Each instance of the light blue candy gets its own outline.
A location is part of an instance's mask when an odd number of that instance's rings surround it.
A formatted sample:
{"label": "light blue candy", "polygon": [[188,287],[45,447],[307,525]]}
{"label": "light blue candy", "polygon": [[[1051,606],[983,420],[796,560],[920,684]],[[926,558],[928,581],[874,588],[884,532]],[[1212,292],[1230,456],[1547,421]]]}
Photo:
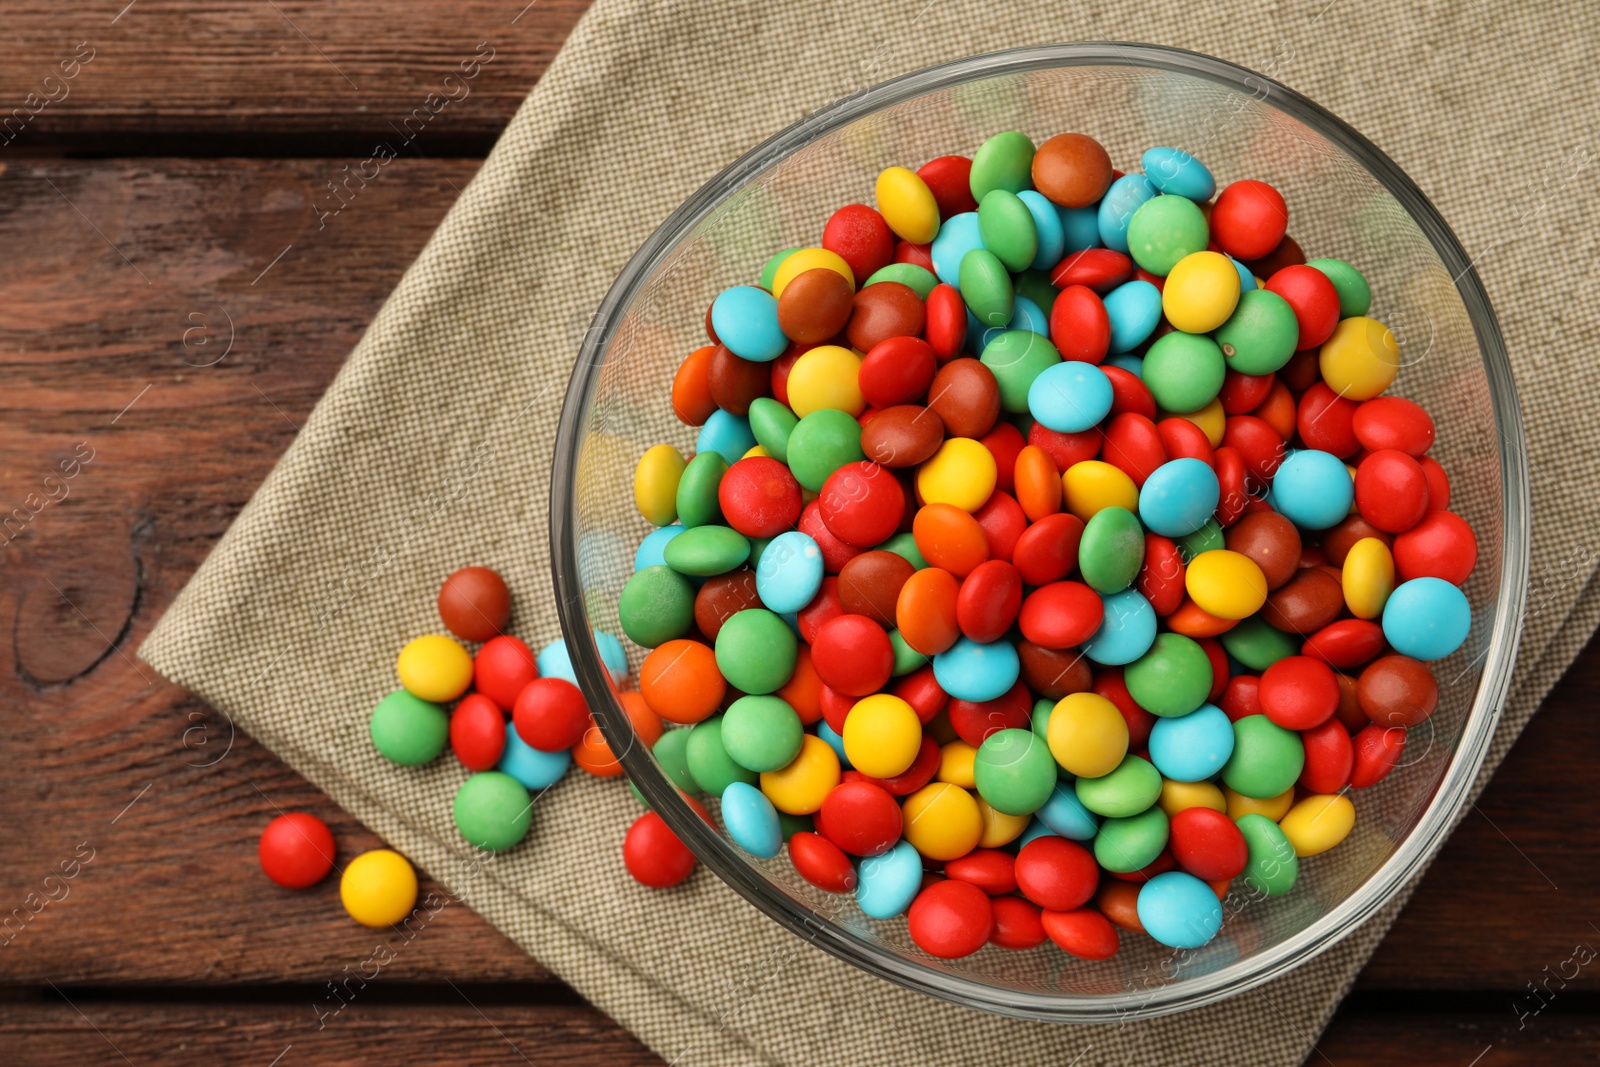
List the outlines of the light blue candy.
{"label": "light blue candy", "polygon": [[1017,195],[1028,208],[1035,222],[1038,240],[1038,250],[1030,266],[1036,269],[1047,269],[1054,266],[1063,256],[1066,238],[1061,216],[1055,204],[1036,191],[1031,189],[1021,191]]}
{"label": "light blue candy", "polygon": [[1030,821],[1023,833],[1015,840],[1019,849],[1037,838],[1049,836],[1062,836],[1045,824],[1036,815]]}
{"label": "light blue candy", "polygon": [[1144,174],[1127,174],[1112,183],[1100,203],[1097,218],[1097,225],[1101,243],[1106,247],[1124,253],[1129,251],[1127,232],[1132,216],[1142,204],[1158,195],[1157,189]]}
{"label": "light blue candy", "polygon": [[517,780],[530,791],[542,791],[560,780],[571,765],[572,759],[570,751],[546,752],[536,749],[524,742],[514,729],[508,729],[504,749],[496,769]]}
{"label": "light blue candy", "polygon": [[910,842],[901,840],[890,850],[879,855],[862,859],[859,865],[855,899],[863,912],[872,918],[887,919],[899,915],[907,909],[919,891],[923,872],[920,856]]}
{"label": "light blue candy", "polygon": [[959,289],[959,267],[962,259],[968,251],[983,247],[978,227],[978,217],[975,211],[956,214],[943,221],[928,251],[934,265],[934,271],[941,281]]}
{"label": "light blue candy", "polygon": [[837,732],[824,720],[818,720],[816,727],[817,736],[829,744],[834,750],[840,762],[841,770],[851,770],[853,766],[846,755],[842,736]]}
{"label": "light blue candy", "polygon": [[1117,353],[1104,358],[1103,365],[1117,367],[1127,371],[1142,379],[1143,358],[1129,353]]}
{"label": "light blue candy", "polygon": [[1184,457],[1164,463],[1151,473],[1139,491],[1138,508],[1140,519],[1149,530],[1169,538],[1183,537],[1202,528],[1215,511],[1220,499],[1220,483],[1210,464],[1194,458]]}
{"label": "light blue candy", "polygon": [[1214,705],[1208,703],[1184,716],[1158,718],[1151,731],[1149,739],[1150,760],[1164,777],[1181,782],[1198,782],[1209,778],[1219,772],[1232,754],[1235,739],[1232,724],[1227,715]]}
{"label": "light blue candy", "polygon": [[1102,299],[1110,325],[1110,340],[1109,351],[1116,353],[1131,351],[1147,339],[1159,323],[1162,314],[1161,293],[1152,283],[1137,278],[1118,286]]}
{"label": "light blue candy", "polygon": [[1136,907],[1138,916],[1147,933],[1157,941],[1172,948],[1193,949],[1207,944],[1220,930],[1223,916],[1222,904],[1206,883],[1190,874],[1178,871],[1169,871],[1152,877],[1139,891]]}
{"label": "light blue candy", "polygon": [[597,649],[603,662],[615,680],[619,682],[627,678],[629,671],[626,652],[621,643],[614,635],[604,631],[593,631]]}
{"label": "light blue candy", "polygon": [[1093,839],[1099,828],[1100,818],[1088,810],[1078,798],[1072,780],[1056,786],[1047,802],[1035,813],[1036,819],[1054,833],[1065,838],[1078,841],[1088,841]]}
{"label": "light blue candy", "polygon": [[1401,583],[1391,594],[1383,609],[1382,627],[1389,644],[1398,652],[1420,660],[1435,660],[1449,655],[1461,646],[1471,629],[1471,606],[1461,590],[1447,581],[1436,577],[1420,577]]}
{"label": "light blue candy", "polygon": [[713,412],[701,429],[696,442],[696,454],[716,451],[731,465],[736,462],[757,443],[745,417],[736,416],[720,408]]}
{"label": "light blue candy", "polygon": [[741,781],[734,781],[724,790],[721,800],[721,814],[729,836],[742,850],[757,858],[766,859],[776,856],[783,844],[783,834],[777,811],[768,798],[756,787]]}
{"label": "light blue candy", "polygon": [[1066,361],[1050,366],[1035,377],[1029,388],[1027,397],[1029,412],[1036,421],[1057,432],[1076,433],[1090,429],[1107,416],[1113,403],[1113,390],[1109,379],[1097,366],[1079,361]]}
{"label": "light blue candy", "polygon": [[1015,647],[1004,639],[984,645],[963,636],[949,649],[933,657],[934,676],[941,688],[952,697],[977,702],[992,700],[1006,693],[1016,683],[1020,669],[1020,663]]}
{"label": "light blue candy", "polygon": [[1247,267],[1238,260],[1229,257],[1240,277],[1241,283],[1241,292],[1253,290],[1257,288],[1255,277]]}
{"label": "light blue candy", "polygon": [[685,528],[679,522],[652,530],[641,542],[635,554],[634,565],[636,571],[652,566],[665,565],[664,549],[667,543],[675,537],[684,532]]}
{"label": "light blue candy", "polygon": [[1328,529],[1348,517],[1353,497],[1353,482],[1343,462],[1332,454],[1318,450],[1303,449],[1288,455],[1273,478],[1270,501],[1273,507],[1300,527],[1313,530]]}
{"label": "light blue candy", "polygon": [[1157,621],[1152,605],[1136,590],[1131,588],[1103,597],[1104,616],[1101,626],[1081,648],[1091,661],[1104,665],[1125,665],[1145,654],[1153,644],[1156,635]]}
{"label": "light blue candy", "polygon": [[1155,187],[1162,193],[1184,196],[1198,203],[1208,200],[1216,191],[1215,180],[1207,168],[1186,151],[1170,147],[1154,147],[1145,151],[1141,159],[1141,169]]}
{"label": "light blue candy", "polygon": [[1098,208],[1094,204],[1080,208],[1059,208],[1058,212],[1064,233],[1064,256],[1077,251],[1098,247],[1100,243],[1098,224]]}
{"label": "light blue candy", "polygon": [[820,548],[812,538],[803,532],[792,530],[779,535],[768,544],[756,567],[756,583],[758,596],[769,609],[780,614],[796,612],[813,600],[821,586],[824,574],[824,565]]}
{"label": "light blue candy", "polygon": [[[558,639],[543,647],[536,657],[536,666],[540,676],[558,678],[578,684],[569,649],[564,640]],[[612,635],[597,630],[593,632],[598,653],[613,679],[620,684],[628,675],[626,654],[618,640]]]}
{"label": "light blue candy", "polygon": [[735,355],[751,361],[766,362],[776,359],[787,348],[789,341],[779,326],[776,298],[770,293],[752,286],[735,286],[720,292],[711,305],[711,323],[719,341]]}

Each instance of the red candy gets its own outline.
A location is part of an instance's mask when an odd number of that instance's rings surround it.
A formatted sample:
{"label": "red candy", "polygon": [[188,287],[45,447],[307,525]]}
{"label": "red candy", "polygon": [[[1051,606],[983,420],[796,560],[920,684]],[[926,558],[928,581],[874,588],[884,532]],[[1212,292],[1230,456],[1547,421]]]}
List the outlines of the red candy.
{"label": "red candy", "polygon": [[590,723],[590,716],[581,691],[572,683],[556,678],[538,678],[528,684],[514,703],[513,722],[519,737],[531,747],[547,752],[568,751],[580,742]]}
{"label": "red candy", "polygon": [[990,560],[979,565],[962,581],[956,603],[957,620],[962,633],[970,639],[980,643],[991,643],[1003,637],[1017,617],[1022,602],[1023,582],[1016,568],[1005,560]]}
{"label": "red candy", "polygon": [[935,352],[928,342],[916,337],[893,337],[880,342],[868,352],[862,361],[859,372],[859,388],[869,403],[880,408],[915,402],[925,395],[938,366]]}
{"label": "red candy", "polygon": [[487,771],[497,764],[503,752],[506,740],[506,729],[504,715],[499,706],[485,695],[471,692],[458,703],[450,718],[449,735],[452,750],[463,765],[474,771]]}
{"label": "red candy", "polygon": [[281,815],[271,821],[261,835],[258,847],[258,858],[264,873],[277,884],[292,889],[307,888],[321,881],[333,867],[336,851],[335,840],[330,830],[323,821],[307,813],[296,812]]}
{"label": "red candy", "polygon": [[1460,586],[1475,566],[1478,548],[1474,533],[1466,522],[1451,512],[1437,509],[1428,513],[1412,527],[1397,535],[1392,546],[1398,580],[1405,581],[1430,575]]}
{"label": "red candy", "polygon": [[1342,458],[1350,457],[1362,447],[1353,429],[1353,421],[1359,405],[1335,392],[1323,382],[1317,381],[1301,396],[1298,406],[1296,425],[1300,438],[1308,448],[1324,451]]}
{"label": "red candy", "polygon": [[1037,588],[1023,603],[1018,620],[1023,636],[1028,640],[1046,649],[1065,649],[1082,645],[1099,629],[1104,617],[1104,602],[1094,590],[1078,582],[1061,581]]}
{"label": "red candy", "polygon": [[1100,912],[1091,908],[1081,908],[1074,910],[1059,910],[1045,909],[1040,917],[1043,929],[1052,942],[1069,954],[1082,959],[1095,960],[1107,959],[1116,954],[1120,944],[1120,939],[1115,926]]}
{"label": "red candy", "polygon": [[1134,412],[1124,412],[1111,419],[1104,431],[1103,455],[1105,460],[1125,473],[1141,488],[1152,472],[1170,459],[1158,425],[1145,415]]}
{"label": "red candy", "polygon": [[886,469],[868,460],[846,464],[834,471],[824,483],[818,498],[821,519],[829,531],[846,544],[860,550],[882,543],[896,532],[905,510],[906,498],[899,481]]}
{"label": "red candy", "polygon": [[1309,730],[1327,721],[1339,707],[1339,688],[1333,671],[1325,662],[1306,656],[1291,656],[1273,663],[1261,675],[1259,686],[1259,700],[1262,712],[1277,725],[1294,730]]}
{"label": "red candy", "polygon": [[941,363],[954,359],[960,355],[964,346],[967,326],[967,311],[964,301],[955,287],[943,283],[936,285],[925,300],[925,314],[924,337]]}
{"label": "red candy", "polygon": [[1033,839],[1019,851],[1015,863],[1015,875],[1019,889],[1025,897],[1047,910],[1068,911],[1079,908],[1090,900],[1098,886],[1099,868],[1092,854],[1081,845],[1058,836],[1044,836]]}
{"label": "red candy", "polygon": [[929,954],[940,958],[953,959],[970,955],[987,943],[994,928],[993,910],[988,897],[982,890],[972,884],[956,880],[944,880],[924,888],[912,903],[908,913],[908,932],[913,942]]}
{"label": "red candy", "polygon": [[829,791],[815,817],[816,831],[846,852],[861,857],[876,856],[888,850],[900,837],[902,826],[901,811],[893,796],[879,785],[865,781],[841,782]]}
{"label": "red candy", "polygon": [[1011,853],[999,849],[979,848],[962,857],[946,862],[944,872],[947,877],[972,883],[991,896],[998,896],[1016,891],[1015,860]]}
{"label": "red candy", "polygon": [[1308,791],[1318,794],[1337,793],[1349,783],[1354,761],[1354,751],[1350,735],[1344,724],[1336,718],[1331,718],[1322,724],[1301,734],[1305,755],[1305,763],[1299,782]]}
{"label": "red candy", "polygon": [[1247,180],[1233,183],[1222,190],[1213,205],[1209,220],[1212,239],[1223,251],[1239,260],[1256,260],[1274,251],[1285,236],[1288,218],[1287,204],[1277,190],[1264,182]]}
{"label": "red candy", "polygon": [[1004,729],[1026,729],[1030,726],[1032,706],[1030,694],[1025,683],[1019,679],[1003,696],[987,701],[974,701],[952,698],[946,707],[948,721],[959,737],[968,744],[978,748],[989,735]]}
{"label": "red candy", "polygon": [[1134,267],[1132,259],[1125,254],[1107,248],[1091,248],[1068,254],[1052,271],[1050,283],[1064,290],[1076,285],[1084,286],[1102,296],[1132,278]]}
{"label": "red candy", "polygon": [[792,528],[800,517],[802,502],[801,488],[787,465],[769,457],[747,457],[733,464],[720,480],[718,491],[719,504],[729,526],[748,537],[773,537]]}
{"label": "red candy", "polygon": [[790,837],[788,843],[789,855],[798,873],[814,886],[831,893],[845,893],[853,891],[857,882],[857,873],[847,855],[835,844],[818,834],[802,831]]}
{"label": "red candy", "polygon": [[881,215],[871,207],[854,203],[841,208],[830,218],[823,231],[822,247],[839,255],[847,264],[859,284],[892,261],[895,236]]}
{"label": "red candy", "polygon": [[1041,919],[1041,909],[1030,902],[1015,896],[1000,896],[991,901],[995,928],[990,939],[996,946],[1012,950],[1024,950],[1036,947],[1044,942],[1047,937]]}
{"label": "red candy", "polygon": [[1352,418],[1352,431],[1360,445],[1370,451],[1394,449],[1420,459],[1432,445],[1435,434],[1434,424],[1426,410],[1406,398],[1383,396],[1366,401],[1357,406]]}
{"label": "red candy", "polygon": [[1063,578],[1077,567],[1078,550],[1084,526],[1084,522],[1072,514],[1058,513],[1044,518],[1028,527],[1017,539],[1012,554],[1012,562],[1027,585],[1040,586]]}
{"label": "red candy", "polygon": [[[828,688],[847,696],[862,697],[875,693],[888,682],[893,670],[893,648],[885,631],[866,616],[843,614],[823,624],[816,632],[812,644],[813,661],[819,676]],[[824,715],[828,713],[825,692]]]}
{"label": "red candy", "polygon": [[1299,333],[1296,349],[1303,350],[1316,348],[1329,338],[1338,324],[1340,307],[1338,293],[1329,278],[1316,268],[1301,264],[1282,267],[1267,280],[1265,288],[1284,298],[1294,311],[1299,325]]}
{"label": "red candy", "polygon": [[1310,635],[1302,645],[1302,654],[1321,660],[1332,667],[1343,670],[1353,669],[1370,661],[1384,648],[1385,640],[1380,624],[1368,620],[1344,619],[1335,621]]}
{"label": "red candy", "polygon": [[970,177],[972,162],[969,158],[957,155],[937,157],[924,165],[916,172],[933,194],[939,209],[941,221],[959,213],[976,211],[978,205],[971,192]]}
{"label": "red candy", "polygon": [[1064,359],[1099,364],[1106,356],[1110,342],[1110,322],[1102,300],[1092,289],[1080,284],[1071,284],[1058,294],[1050,312],[1049,327],[1050,338]]}
{"label": "red candy", "polygon": [[1352,788],[1367,788],[1379,782],[1391,772],[1404,752],[1407,734],[1405,727],[1374,724],[1365,727],[1356,734],[1353,740],[1354,757],[1350,780]]}
{"label": "red candy", "polygon": [[523,688],[537,676],[535,656],[531,649],[519,638],[509,635],[501,635],[491,639],[479,649],[473,660],[473,685],[476,690],[490,699],[503,711],[511,709]]}
{"label": "red candy", "polygon": [[635,880],[648,887],[666,888],[680,884],[692,873],[696,862],[695,856],[673,833],[659,814],[652,811],[641,816],[630,828],[624,840],[623,857],[626,868]]}
{"label": "red candy", "polygon": [[1169,828],[1169,847],[1178,867],[1205,881],[1231,879],[1242,872],[1248,860],[1246,841],[1234,821],[1224,813],[1205,807],[1191,807],[1180,811],[1171,817]]}
{"label": "red candy", "polygon": [[1357,467],[1355,478],[1355,502],[1361,516],[1378,529],[1390,533],[1401,533],[1416,525],[1427,512],[1429,496],[1426,477],[1417,461],[1399,450],[1386,449],[1368,454]]}

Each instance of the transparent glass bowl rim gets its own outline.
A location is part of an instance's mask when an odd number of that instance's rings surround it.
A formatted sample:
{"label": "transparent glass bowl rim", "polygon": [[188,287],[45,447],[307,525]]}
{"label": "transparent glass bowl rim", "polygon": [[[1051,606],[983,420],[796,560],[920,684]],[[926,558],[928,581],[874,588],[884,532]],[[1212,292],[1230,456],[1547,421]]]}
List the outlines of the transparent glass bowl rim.
{"label": "transparent glass bowl rim", "polygon": [[[1391,159],[1330,112],[1286,86],[1232,63],[1185,50],[1138,43],[1093,42],[1044,45],[978,55],[910,73],[840,99],[793,124],[752,149],[697,190],[660,225],[629,260],[604,298],[581,347],[558,425],[551,482],[550,533],[557,609],[576,675],[601,727],[639,790],[708,867],[758,909],[799,937],[877,976],[957,1004],[1012,1017],[1064,1022],[1093,1022],[1162,1015],[1210,1004],[1253,988],[1295,968],[1337,943],[1392,898],[1448,834],[1486,755],[1511,680],[1528,571],[1528,487],[1522,423],[1508,356],[1491,305],[1468,256],[1435,207]],[[633,745],[632,726],[617,701],[589,630],[580,573],[574,496],[583,430],[611,336],[649,276],[698,225],[753,177],[817,139],[875,111],[963,83],[1056,67],[1131,66],[1190,76],[1262,98],[1348,153],[1399,202],[1426,236],[1454,281],[1474,329],[1485,368],[1497,428],[1505,525],[1495,619],[1474,704],[1446,774],[1416,825],[1390,856],[1358,889],[1301,932],[1270,948],[1211,972],[1150,989],[1097,996],[1013,990],[929,966],[861,938],[773,885],[688,806],[642,747]]]}

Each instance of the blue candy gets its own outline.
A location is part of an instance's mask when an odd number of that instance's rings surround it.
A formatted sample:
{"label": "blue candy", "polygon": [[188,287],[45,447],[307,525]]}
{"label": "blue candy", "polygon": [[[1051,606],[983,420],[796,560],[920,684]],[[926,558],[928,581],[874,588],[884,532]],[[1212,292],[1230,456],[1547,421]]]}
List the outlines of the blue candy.
{"label": "blue candy", "polygon": [[1064,255],[1066,239],[1062,218],[1056,206],[1039,192],[1030,189],[1019,192],[1018,196],[1028,208],[1035,222],[1038,240],[1038,250],[1030,266],[1035,269],[1047,269],[1054,266]]}
{"label": "blue candy", "polygon": [[1131,351],[1147,339],[1159,323],[1162,312],[1162,294],[1152,283],[1137,279],[1120,285],[1105,296],[1103,302],[1110,326],[1110,352],[1117,353]]}
{"label": "blue candy", "polygon": [[1020,662],[1015,647],[1004,639],[984,645],[962,636],[950,649],[933,656],[934,676],[940,687],[952,697],[977,702],[994,699],[1006,693],[1016,683],[1020,670]]}
{"label": "blue candy", "polygon": [[685,528],[679,522],[650,531],[641,542],[635,554],[634,565],[636,571],[652,566],[665,565],[664,549],[667,543],[675,537],[684,532]]}
{"label": "blue candy", "polygon": [[702,427],[697,438],[695,450],[697,454],[714,451],[721,455],[730,465],[736,462],[757,443],[745,417],[736,416],[720,408],[713,412]]}
{"label": "blue candy", "polygon": [[959,267],[962,259],[968,251],[983,247],[978,227],[978,217],[975,211],[956,214],[943,221],[929,248],[930,257],[934,265],[934,271],[941,281],[959,289]]}
{"label": "blue candy", "polygon": [[775,297],[764,290],[753,286],[736,286],[725,290],[714,299],[711,308],[711,323],[719,341],[735,355],[751,361],[766,362],[776,359],[788,346],[789,340],[780,328]]}
{"label": "blue candy", "polygon": [[1100,818],[1086,808],[1077,796],[1072,782],[1068,781],[1055,787],[1050,797],[1035,814],[1037,820],[1055,834],[1075,841],[1088,841],[1093,839],[1099,828]]}
{"label": "blue candy", "polygon": [[1169,147],[1154,147],[1146,150],[1141,159],[1141,168],[1154,186],[1163,193],[1183,196],[1197,202],[1209,200],[1216,190],[1215,181],[1209,170],[1191,155],[1180,149]]}
{"label": "blue candy", "polygon": [[1393,590],[1383,609],[1382,628],[1390,645],[1398,652],[1420,660],[1433,660],[1445,657],[1460,647],[1471,629],[1471,606],[1461,590],[1447,581],[1436,577],[1420,577],[1402,583]]}
{"label": "blue candy", "polygon": [[899,915],[907,909],[919,891],[923,872],[920,855],[908,841],[901,840],[890,850],[879,855],[862,859],[858,868],[858,880],[855,893],[858,905],[870,918],[887,919]]}
{"label": "blue candy", "polygon": [[1208,703],[1183,716],[1158,718],[1149,735],[1150,762],[1167,778],[1181,782],[1198,782],[1209,778],[1220,771],[1232,753],[1235,740],[1232,724],[1227,715],[1214,705]]}
{"label": "blue candy", "polygon": [[496,769],[517,780],[530,791],[542,791],[560,780],[571,765],[572,759],[570,751],[546,752],[536,749],[524,742],[514,729],[507,729],[506,743]]}
{"label": "blue candy", "polygon": [[1255,277],[1245,265],[1238,260],[1230,257],[1230,261],[1235,267],[1240,277],[1241,283],[1241,292],[1253,290],[1257,288]]}
{"label": "blue candy", "polygon": [[1209,464],[1194,458],[1184,457],[1164,463],[1151,473],[1139,491],[1138,506],[1140,519],[1149,530],[1169,538],[1180,538],[1201,529],[1216,510],[1220,499],[1220,485],[1214,470]]}
{"label": "blue candy", "polygon": [[1109,414],[1113,401],[1113,390],[1109,379],[1097,366],[1079,361],[1065,361],[1049,367],[1035,377],[1029,388],[1027,398],[1029,412],[1035,420],[1052,430],[1065,433],[1078,433],[1093,427]]}
{"label": "blue candy", "polygon": [[1118,353],[1107,356],[1103,362],[1103,366],[1113,366],[1127,371],[1142,379],[1143,358],[1129,353]]}
{"label": "blue candy", "polygon": [[1144,655],[1154,643],[1157,626],[1156,614],[1150,604],[1136,589],[1127,589],[1108,596],[1103,596],[1104,616],[1101,626],[1081,648],[1090,661],[1104,665],[1124,665]]}
{"label": "blue candy", "polygon": [[1099,247],[1098,210],[1095,205],[1078,208],[1068,208],[1062,207],[1058,209],[1065,241],[1063,255],[1091,248]]}
{"label": "blue candy", "polygon": [[777,855],[783,844],[783,834],[777,811],[771,802],[758,788],[742,781],[735,781],[727,786],[721,797],[721,814],[729,836],[742,850],[757,858],[768,859]]}
{"label": "blue candy", "polygon": [[769,609],[780,614],[796,612],[814,599],[823,581],[824,565],[820,548],[809,535],[792,529],[777,536],[766,546],[756,567],[756,584],[758,596]]}
{"label": "blue candy", "polygon": [[1041,821],[1036,815],[1030,821],[1023,833],[1017,838],[1015,843],[1019,849],[1037,838],[1048,836],[1062,836]]}
{"label": "blue candy", "polygon": [[1172,948],[1185,949],[1199,948],[1209,942],[1220,930],[1223,916],[1222,904],[1206,883],[1190,874],[1178,871],[1169,871],[1152,877],[1139,891],[1136,907],[1138,916],[1147,933],[1157,941]]}
{"label": "blue candy", "polygon": [[1106,247],[1125,254],[1130,250],[1127,235],[1129,223],[1133,215],[1142,204],[1158,195],[1157,189],[1144,174],[1127,174],[1112,183],[1100,203],[1097,218],[1097,225],[1101,243]]}
{"label": "blue candy", "polygon": [[1343,462],[1331,453],[1303,448],[1288,456],[1279,467],[1273,479],[1270,500],[1273,507],[1300,527],[1313,530],[1328,529],[1348,517],[1353,499],[1353,482]]}
{"label": "blue candy", "polygon": [[840,762],[841,770],[852,770],[853,766],[846,755],[842,736],[837,732],[824,720],[819,720],[816,725],[817,736],[829,744],[834,750]]}

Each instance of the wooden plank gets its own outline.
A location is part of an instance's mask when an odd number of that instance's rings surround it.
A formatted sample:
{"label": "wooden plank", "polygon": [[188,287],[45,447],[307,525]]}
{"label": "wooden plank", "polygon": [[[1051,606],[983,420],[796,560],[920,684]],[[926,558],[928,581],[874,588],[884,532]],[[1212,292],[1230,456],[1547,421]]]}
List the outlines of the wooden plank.
{"label": "wooden plank", "polygon": [[0,144],[6,152],[46,149],[95,154],[369,155],[375,141],[410,138],[408,154],[483,155],[543,71],[587,5],[587,0],[465,0],[446,4],[418,4],[387,0],[224,2],[217,0],[103,0],[66,9],[51,0],[18,0],[7,5],[8,60],[0,68]]}

